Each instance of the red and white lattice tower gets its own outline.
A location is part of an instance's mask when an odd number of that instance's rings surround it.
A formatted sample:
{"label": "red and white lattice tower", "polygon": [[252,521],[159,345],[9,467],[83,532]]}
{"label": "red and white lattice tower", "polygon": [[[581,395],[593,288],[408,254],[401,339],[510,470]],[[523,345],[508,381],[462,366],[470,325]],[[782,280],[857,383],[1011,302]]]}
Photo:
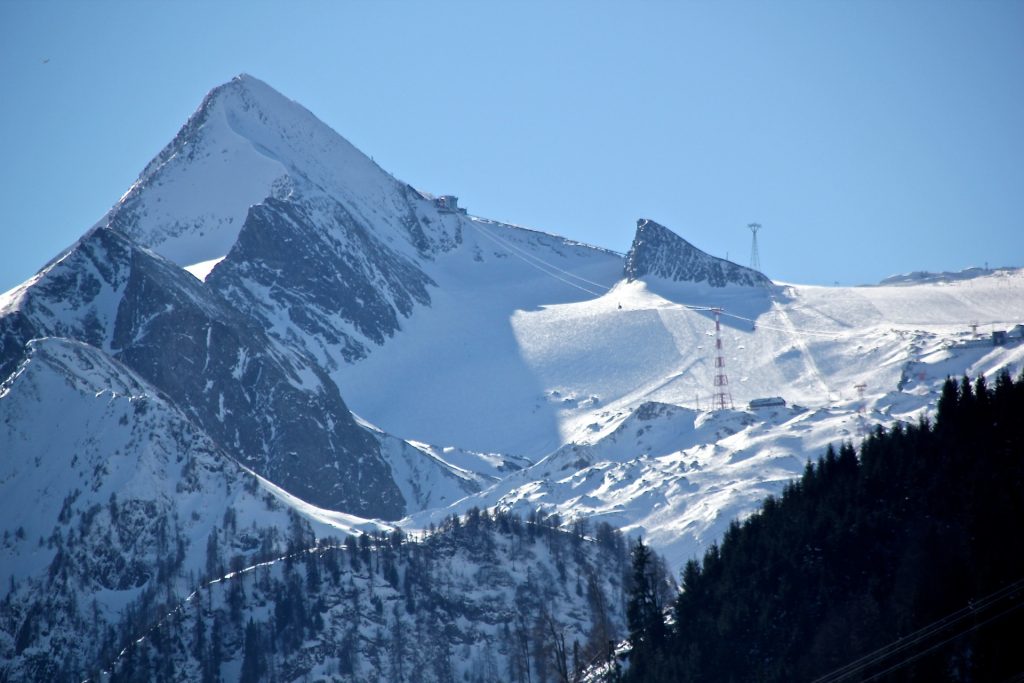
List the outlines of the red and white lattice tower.
{"label": "red and white lattice tower", "polygon": [[712,308],[715,320],[715,369],[713,406],[715,410],[732,409],[734,406],[729,388],[728,379],[725,369],[725,358],[723,354],[720,320],[721,308]]}
{"label": "red and white lattice tower", "polygon": [[858,434],[865,437],[869,431],[866,416],[866,407],[865,394],[866,384],[860,383],[853,387],[858,391],[859,399],[857,413],[858,413],[857,420],[858,424],[857,429]]}

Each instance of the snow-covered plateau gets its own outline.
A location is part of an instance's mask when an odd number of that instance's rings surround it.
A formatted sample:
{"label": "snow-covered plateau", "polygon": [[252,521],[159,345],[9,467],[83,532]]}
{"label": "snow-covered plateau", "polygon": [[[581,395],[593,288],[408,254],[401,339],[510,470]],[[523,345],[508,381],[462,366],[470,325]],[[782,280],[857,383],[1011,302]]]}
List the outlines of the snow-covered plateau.
{"label": "snow-covered plateau", "polygon": [[[309,631],[268,665],[282,681],[317,675],[363,680],[416,668],[426,680],[538,674],[533,656],[515,649],[547,628],[593,650],[593,638],[620,635],[623,616],[619,575],[596,578],[604,546],[588,534],[600,523],[646,538],[675,572],[834,443],[858,440],[870,430],[929,417],[946,376],[1021,373],[1024,359],[1024,269],[1004,268],[940,276],[912,273],[872,287],[826,287],[774,282],[763,274],[705,253],[668,227],[640,218],[628,255],[473,215],[394,178],[305,109],[245,74],[217,88],[106,216],[32,278],[0,296],[0,575],[0,678],[45,680],[86,674],[133,656],[128,641],[147,632],[171,610],[198,623],[177,656],[203,659],[217,636],[220,673],[238,677],[250,639],[286,647],[279,629],[297,624],[352,639],[344,648]],[[293,585],[312,594],[324,586],[317,619],[289,611],[270,588]],[[452,634],[451,648],[387,660],[381,648],[409,648],[435,627]],[[509,513],[571,538],[526,551]],[[297,585],[280,558],[297,556],[315,546],[318,560]],[[264,562],[242,597],[211,585]],[[451,517],[482,511],[487,534],[466,537]],[[509,607],[522,591],[549,596],[525,613]],[[172,678],[197,679],[212,673],[183,660]],[[375,539],[334,558],[342,537]],[[417,613],[417,584],[429,598],[427,611]],[[549,595],[535,586],[555,576]],[[514,622],[502,627],[492,608]]]}

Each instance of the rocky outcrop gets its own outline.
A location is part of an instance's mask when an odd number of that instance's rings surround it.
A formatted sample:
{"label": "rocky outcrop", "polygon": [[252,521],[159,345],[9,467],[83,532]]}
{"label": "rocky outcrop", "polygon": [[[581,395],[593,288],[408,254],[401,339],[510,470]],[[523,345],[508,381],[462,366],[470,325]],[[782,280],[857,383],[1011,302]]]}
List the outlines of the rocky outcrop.
{"label": "rocky outcrop", "polygon": [[762,273],[707,254],[667,228],[649,219],[640,219],[632,245],[626,257],[624,276],[631,281],[651,276],[678,282],[705,283],[713,287],[724,287],[730,285],[749,287],[773,287],[772,282]]}

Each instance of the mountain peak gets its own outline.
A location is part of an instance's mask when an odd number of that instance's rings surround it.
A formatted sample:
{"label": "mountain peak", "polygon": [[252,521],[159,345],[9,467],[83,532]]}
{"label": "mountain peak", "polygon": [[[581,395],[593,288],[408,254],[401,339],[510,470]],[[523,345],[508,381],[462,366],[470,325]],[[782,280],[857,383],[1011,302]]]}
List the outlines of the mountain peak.
{"label": "mountain peak", "polygon": [[246,73],[240,73],[228,81],[211,89],[200,106],[200,110],[209,103],[233,97],[244,102],[246,106],[264,104],[269,108],[283,106],[296,107],[305,110],[296,102],[287,97],[262,80]]}
{"label": "mountain peak", "polygon": [[137,181],[121,201],[122,204],[142,182],[154,174],[167,162],[183,153],[191,152],[190,156],[194,156],[194,150],[186,150],[190,145],[194,147],[201,142],[201,134],[215,110],[220,108],[248,110],[264,99],[268,105],[290,103],[299,106],[262,81],[248,74],[242,73],[211,89],[203,98],[200,104],[175,136],[143,170]]}
{"label": "mountain peak", "polygon": [[270,197],[282,199],[298,194],[326,195],[341,203],[348,214],[370,218],[384,207],[397,206],[395,213],[408,224],[407,188],[306,109],[254,76],[241,74],[211,90],[172,141],[145,167],[140,177],[100,223],[108,223],[142,245],[183,266],[225,256],[234,244],[251,207]]}
{"label": "mountain peak", "polygon": [[263,81],[245,72],[241,72],[231,79],[228,83],[239,83],[243,84],[248,83],[258,83],[266,85]]}
{"label": "mountain peak", "polygon": [[652,220],[642,218],[637,221],[637,228],[633,243],[626,257],[624,273],[629,282],[649,276],[680,282],[706,283],[713,287],[723,287],[730,285],[753,287],[772,287],[772,282],[760,272],[708,254],[699,249],[666,227]]}

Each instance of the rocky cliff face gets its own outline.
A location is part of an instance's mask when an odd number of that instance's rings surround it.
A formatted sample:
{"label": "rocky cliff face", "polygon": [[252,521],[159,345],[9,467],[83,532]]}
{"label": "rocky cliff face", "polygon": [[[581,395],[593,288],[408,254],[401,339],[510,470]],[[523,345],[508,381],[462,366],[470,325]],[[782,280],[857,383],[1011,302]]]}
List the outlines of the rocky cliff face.
{"label": "rocky cliff face", "polygon": [[316,197],[292,195],[282,200],[270,198],[251,208],[234,247],[206,280],[209,286],[222,294],[238,310],[259,322],[285,343],[313,354],[328,371],[340,363],[365,357],[370,349],[397,333],[402,318],[410,315],[416,305],[430,305],[429,289],[435,283],[419,266],[416,258],[388,247],[337,200],[324,194]]}
{"label": "rocky cliff face", "polygon": [[749,287],[773,287],[772,282],[759,272],[710,255],[697,248],[667,228],[649,219],[640,219],[637,223],[637,228],[633,243],[627,255],[624,272],[626,278],[631,281],[651,276],[678,282],[705,283],[713,287],[724,287],[730,285]]}
{"label": "rocky cliff face", "polygon": [[354,421],[334,384],[316,364],[270,339],[254,321],[240,314],[212,290],[181,269],[138,246],[115,230],[104,228],[92,230],[76,246],[26,285],[0,317],[0,369],[8,374],[21,359],[31,338],[64,337],[87,343],[110,354],[168,396],[218,444],[251,468],[313,504],[375,517],[396,518],[404,512],[403,499],[379,453],[379,443]]}

